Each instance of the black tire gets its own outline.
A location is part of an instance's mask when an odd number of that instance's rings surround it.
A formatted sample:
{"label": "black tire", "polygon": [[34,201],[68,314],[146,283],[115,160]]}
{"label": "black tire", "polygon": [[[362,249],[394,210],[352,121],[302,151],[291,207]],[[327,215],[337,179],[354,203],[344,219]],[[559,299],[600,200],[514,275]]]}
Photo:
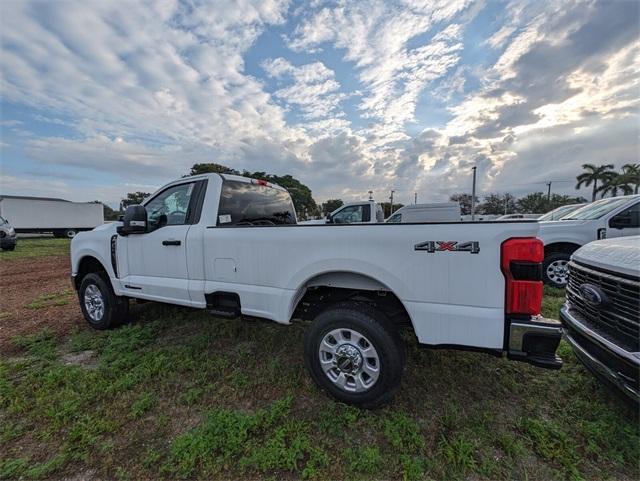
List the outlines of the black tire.
{"label": "black tire", "polygon": [[[81,309],[86,321],[95,329],[100,330],[108,329],[116,326],[126,321],[128,315],[129,305],[128,298],[115,295],[108,279],[103,273],[88,273],[82,280],[78,293]],[[94,312],[93,318],[88,309],[85,300],[85,296],[87,296],[87,289],[95,291],[94,287],[99,291],[103,305],[103,314],[98,317]]]}
{"label": "black tire", "polygon": [[[351,303],[341,303],[329,308],[318,315],[305,332],[304,347],[305,366],[311,377],[318,386],[340,401],[366,408],[373,408],[389,402],[399,389],[404,365],[404,346],[395,327],[383,313],[365,304]],[[365,337],[374,348],[379,359],[379,375],[370,388],[363,392],[349,392],[344,388],[339,387],[322,368],[320,357],[320,345],[328,334],[339,329],[353,330]],[[347,375],[355,382],[355,376]]]}
{"label": "black tire", "polygon": [[7,251],[14,251],[16,246],[15,245],[11,246],[3,247],[2,250]]}
{"label": "black tire", "polygon": [[571,253],[557,252],[556,253],[552,253],[546,256],[543,262],[542,269],[543,280],[546,285],[558,288],[565,288],[567,281],[566,275],[562,280],[561,276],[549,272],[553,270],[554,266],[558,266],[569,262]]}

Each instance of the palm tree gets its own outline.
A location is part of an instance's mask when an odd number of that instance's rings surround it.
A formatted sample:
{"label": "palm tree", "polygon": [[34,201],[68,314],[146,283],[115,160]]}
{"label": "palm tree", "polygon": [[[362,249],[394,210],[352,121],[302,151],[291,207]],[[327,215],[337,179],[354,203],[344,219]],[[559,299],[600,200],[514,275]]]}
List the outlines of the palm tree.
{"label": "palm tree", "polygon": [[610,172],[604,180],[604,184],[597,190],[602,193],[602,197],[603,197],[610,192],[612,197],[616,197],[619,191],[624,195],[630,195],[633,191],[633,179],[630,174],[624,173],[619,174]]}
{"label": "palm tree", "polygon": [[624,175],[628,175],[634,187],[634,194],[638,194],[639,189],[640,185],[640,164],[636,163],[632,164],[626,164],[622,166],[622,171]]}
{"label": "palm tree", "polygon": [[580,189],[583,185],[587,187],[593,184],[592,197],[592,201],[596,201],[596,196],[599,190],[598,183],[599,179],[604,181],[612,172],[611,169],[615,168],[613,164],[608,164],[597,166],[593,164],[583,164],[582,168],[586,171],[577,176],[577,180],[576,189]]}

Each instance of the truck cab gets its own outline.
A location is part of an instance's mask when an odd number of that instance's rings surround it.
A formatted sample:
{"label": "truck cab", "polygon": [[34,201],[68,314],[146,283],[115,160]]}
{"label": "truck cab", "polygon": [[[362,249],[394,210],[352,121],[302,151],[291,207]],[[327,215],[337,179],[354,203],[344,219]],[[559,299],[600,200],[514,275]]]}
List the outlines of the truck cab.
{"label": "truck cab", "polygon": [[539,221],[540,229],[539,236],[545,244],[545,257],[543,265],[543,278],[546,283],[552,286],[561,288],[565,287],[568,277],[568,266],[571,254],[584,245],[595,240],[608,238],[627,237],[640,234],[640,195],[629,195],[598,200],[572,212],[558,221]]}
{"label": "truck cab", "polygon": [[326,223],[342,224],[363,223],[379,223],[384,221],[384,214],[381,206],[373,200],[369,200],[364,202],[353,202],[345,204],[327,215],[326,219]]}

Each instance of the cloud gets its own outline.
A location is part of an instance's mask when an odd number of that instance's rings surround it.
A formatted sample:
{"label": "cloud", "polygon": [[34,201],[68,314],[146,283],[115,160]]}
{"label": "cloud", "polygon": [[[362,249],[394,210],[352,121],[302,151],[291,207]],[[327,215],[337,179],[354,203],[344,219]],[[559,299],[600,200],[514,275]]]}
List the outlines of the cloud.
{"label": "cloud", "polygon": [[[445,200],[451,192],[468,190],[471,165],[479,166],[481,190],[528,192],[547,177],[575,177],[583,161],[625,163],[637,157],[640,47],[636,32],[640,6],[635,2],[566,1],[561,3],[512,0],[502,3],[459,0],[386,2],[382,0],[324,3],[293,7],[283,0],[229,3],[165,0],[157,2],[0,2],[1,27],[0,85],[7,114],[2,119],[2,171],[16,181],[13,188],[65,196],[100,195],[115,201],[130,189],[131,178],[152,186],[186,173],[192,163],[214,161],[238,168],[296,175],[311,186],[318,201],[329,197],[362,198],[370,188],[382,200],[393,187],[400,202],[409,202],[417,191],[421,200]],[[37,173],[71,172],[67,180],[47,179]],[[119,180],[117,186],[101,185],[106,178]]]}

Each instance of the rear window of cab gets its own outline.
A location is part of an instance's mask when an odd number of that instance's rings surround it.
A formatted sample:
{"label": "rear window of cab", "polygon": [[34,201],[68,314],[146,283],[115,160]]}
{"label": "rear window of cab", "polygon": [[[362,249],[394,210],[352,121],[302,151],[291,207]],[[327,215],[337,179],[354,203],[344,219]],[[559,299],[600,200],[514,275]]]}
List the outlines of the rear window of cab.
{"label": "rear window of cab", "polygon": [[241,181],[225,180],[222,185],[221,195],[218,212],[217,226],[263,226],[296,224],[295,210],[290,195],[286,191],[266,185]]}

